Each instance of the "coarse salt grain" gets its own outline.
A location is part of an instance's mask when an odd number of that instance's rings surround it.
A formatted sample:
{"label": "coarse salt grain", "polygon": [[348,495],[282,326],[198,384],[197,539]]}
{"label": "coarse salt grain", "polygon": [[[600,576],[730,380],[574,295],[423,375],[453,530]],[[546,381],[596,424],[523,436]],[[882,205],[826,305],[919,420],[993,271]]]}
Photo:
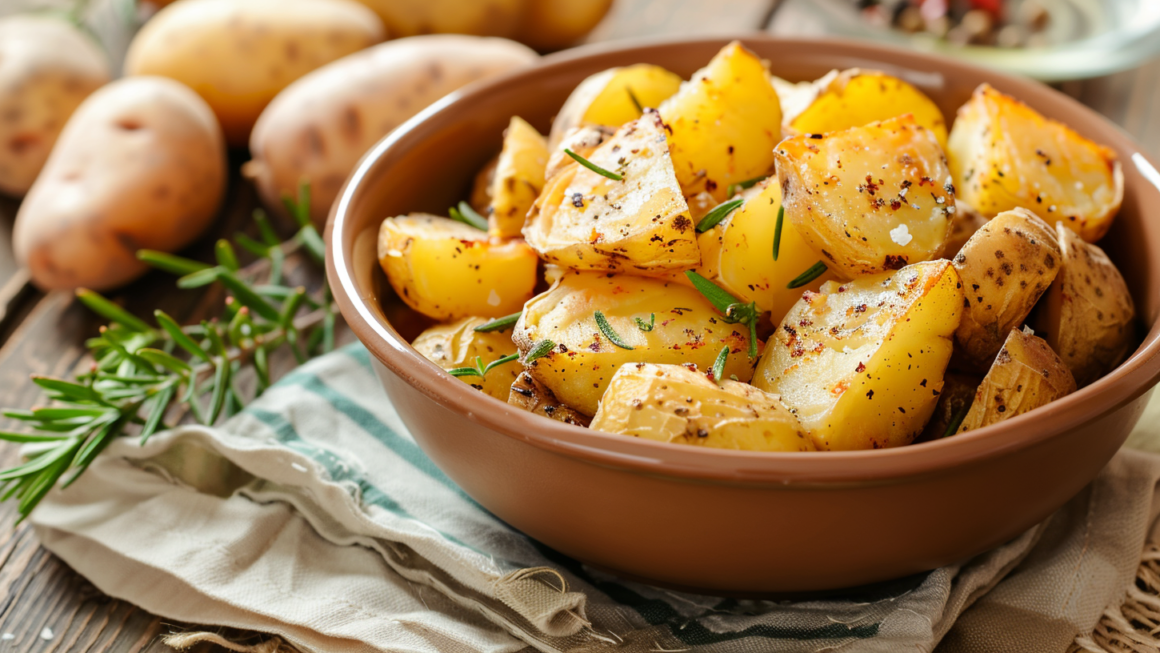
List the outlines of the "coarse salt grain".
{"label": "coarse salt grain", "polygon": [[909,232],[907,224],[903,223],[900,224],[889,232],[892,241],[901,246],[906,246],[913,240],[913,236]]}

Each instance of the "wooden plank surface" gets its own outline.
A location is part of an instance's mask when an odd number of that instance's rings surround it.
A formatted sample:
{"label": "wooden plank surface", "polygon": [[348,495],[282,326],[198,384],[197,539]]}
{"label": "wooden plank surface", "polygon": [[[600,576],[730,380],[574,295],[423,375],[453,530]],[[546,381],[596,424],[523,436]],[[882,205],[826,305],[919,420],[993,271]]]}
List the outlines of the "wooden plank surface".
{"label": "wooden plank surface", "polygon": [[[197,626],[169,623],[138,608],[105,596],[60,561],[39,546],[27,524],[14,529],[14,505],[0,503],[0,636],[11,633],[12,639],[0,639],[0,652],[92,651],[97,652],[171,651],[159,641],[163,634]],[[0,361],[0,407],[29,407],[40,401],[39,392],[26,380],[31,373],[67,375],[84,363],[83,338],[93,335],[100,323],[66,293],[43,294],[24,288],[6,242],[17,203],[0,197]],[[745,33],[764,29],[775,15],[776,0],[618,0],[611,13],[588,40],[611,40],[642,36]],[[1096,108],[1142,141],[1152,153],[1160,152],[1160,63],[1151,63],[1137,70],[1103,78],[1064,85],[1063,90]],[[144,316],[158,306],[180,318],[190,319],[206,308],[205,299],[196,293],[173,292],[172,277],[155,273],[116,294],[128,308]],[[232,232],[245,224],[256,200],[249,186],[235,177],[227,202],[211,235],[190,251],[196,256],[207,257],[213,238]],[[0,466],[11,466],[17,459],[16,447],[0,444]],[[216,647],[202,646],[196,651],[225,651]],[[231,162],[235,168],[245,155],[238,153]],[[247,634],[230,632],[233,639]],[[0,421],[0,428],[11,426]]]}

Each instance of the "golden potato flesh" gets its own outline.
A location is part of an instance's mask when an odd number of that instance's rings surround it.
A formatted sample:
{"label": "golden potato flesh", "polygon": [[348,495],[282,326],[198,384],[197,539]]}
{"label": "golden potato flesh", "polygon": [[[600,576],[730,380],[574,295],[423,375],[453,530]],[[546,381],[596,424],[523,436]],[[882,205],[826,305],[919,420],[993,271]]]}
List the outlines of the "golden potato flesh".
{"label": "golden potato flesh", "polygon": [[1123,277],[1101,248],[1085,242],[1059,221],[1056,229],[1062,253],[1062,267],[1038,308],[1034,326],[1060,356],[1080,387],[1094,381],[1115,367],[1129,352],[1134,341],[1134,304]]}
{"label": "golden potato flesh", "polygon": [[489,211],[490,232],[492,236],[506,238],[519,237],[527,214],[543,187],[548,155],[546,139],[524,120],[514,116],[505,132],[503,148],[498,160],[491,192],[492,199]]}
{"label": "golden potato flesh", "polygon": [[1015,328],[1010,334],[976,393],[972,404],[957,433],[961,433],[1005,420],[1047,404],[1076,390],[1076,383],[1063,361],[1043,339]]}
{"label": "golden potato flesh", "polygon": [[528,371],[523,371],[522,366],[516,380],[511,384],[507,400],[508,404],[515,406],[523,410],[558,421],[579,426],[587,427],[590,422],[590,418],[569,407],[564,405],[545,387],[534,379]]}
{"label": "golden potato flesh", "polygon": [[792,308],[768,342],[752,383],[760,389],[780,395],[782,402],[794,412],[819,450],[849,450],[893,447],[908,444],[922,431],[934,409],[943,384],[943,376],[952,351],[952,338],[960,320],[964,296],[956,272],[947,260],[913,264],[893,273],[870,276],[841,284],[832,281],[823,286],[820,293],[808,293]]}
{"label": "golden potato flesh", "polygon": [[568,131],[558,145],[554,146],[550,153],[545,173],[545,179],[549,179],[555,176],[564,169],[575,164],[575,160],[564,151],[568,148],[575,153],[587,158],[602,144],[614,135],[618,129],[614,127],[595,125],[589,125],[572,129]]}
{"label": "golden potato flesh", "polygon": [[987,217],[1018,207],[1031,209],[1050,224],[1061,221],[1089,242],[1096,242],[1106,233],[1123,199],[1123,176],[1114,151],[1086,139],[1063,124],[1046,118],[1016,99],[983,85],[976,90],[971,100],[960,108],[948,141],[948,153],[955,184],[962,198]]}
{"label": "golden potato flesh", "polygon": [[385,220],[380,228],[377,249],[380,264],[398,295],[413,309],[437,320],[448,321],[470,316],[493,318],[515,313],[533,293],[538,262],[535,252],[522,242],[490,243],[486,233],[450,219],[424,214],[412,214]]}
{"label": "golden potato flesh", "polygon": [[962,321],[955,335],[956,343],[967,359],[985,368],[998,352],[1011,330],[1020,326],[1060,271],[1061,250],[1054,231],[1036,215],[1022,208],[1000,214],[977,231],[955,257],[953,264],[963,283],[966,296]]}
{"label": "golden potato flesh", "polygon": [[798,134],[823,133],[847,129],[908,114],[912,115],[917,123],[931,131],[941,146],[945,147],[947,140],[947,129],[945,120],[937,105],[919,90],[905,81],[878,71],[851,69],[839,73],[835,71],[818,81],[817,94],[811,103],[790,121],[790,128]]}
{"label": "golden potato flesh", "polygon": [[[680,77],[659,66],[648,64],[637,64],[603,71],[587,78],[571,93],[554,120],[550,133],[549,141],[553,149],[557,148],[570,130],[586,126],[598,126],[619,127],[641,116],[643,108],[656,108],[666,99],[678,91],[682,81]],[[640,107],[633,101],[634,96]]]}
{"label": "golden potato flesh", "polygon": [[[693,364],[708,370],[724,346],[731,348],[724,376],[736,375],[743,382],[752,376],[752,361],[748,360],[749,332],[743,324],[727,324],[715,308],[695,289],[660,280],[626,275],[587,273],[568,273],[553,288],[527,302],[512,337],[524,356],[545,339],[555,344],[550,352],[526,365],[532,376],[564,403],[587,415],[595,414],[601,396],[618,368],[626,363]],[[601,312],[615,336],[632,349],[621,348],[596,324],[595,311]]]}
{"label": "golden potato flesh", "polygon": [[944,382],[934,411],[917,442],[932,441],[955,434],[974,400],[976,392],[982,381],[982,375],[948,372],[944,378]]}
{"label": "golden potato flesh", "polygon": [[[498,332],[477,332],[473,329],[488,322],[486,318],[468,317],[454,323],[432,327],[423,332],[412,344],[419,353],[445,370],[476,367],[478,356],[484,369],[491,363],[517,351],[508,331]],[[493,397],[506,402],[511,388],[522,368],[517,359],[488,370],[485,376],[457,376],[460,380]]]}
{"label": "golden potato flesh", "polygon": [[735,41],[724,48],[660,107],[661,117],[672,132],[669,140],[677,177],[686,196],[706,190],[719,201],[724,200],[729,185],[769,174],[773,166],[772,150],[781,139],[781,108],[764,63],[753,53]]}
{"label": "golden potato flesh", "polygon": [[699,262],[695,228],[675,176],[662,125],[655,111],[651,111],[618,130],[615,136],[593,151],[588,158],[591,163],[623,178],[615,180],[575,163],[566,167],[549,180],[529,215],[523,231],[526,240],[547,262],[578,270],[621,271],[662,277],[668,271],[690,269]]}
{"label": "golden potato flesh", "polygon": [[954,192],[944,156],[933,133],[907,116],[831,133],[801,135],[782,142],[775,152],[778,174],[784,195],[785,217],[829,268],[843,279],[875,274],[933,258],[943,250],[955,209]]}
{"label": "golden potato flesh", "polygon": [[747,384],[725,379],[719,384],[693,366],[636,363],[622,366],[616,373],[603,397],[591,425],[592,429],[659,441],[714,448],[760,451],[813,451],[813,445],[803,432],[797,420],[776,397]]}

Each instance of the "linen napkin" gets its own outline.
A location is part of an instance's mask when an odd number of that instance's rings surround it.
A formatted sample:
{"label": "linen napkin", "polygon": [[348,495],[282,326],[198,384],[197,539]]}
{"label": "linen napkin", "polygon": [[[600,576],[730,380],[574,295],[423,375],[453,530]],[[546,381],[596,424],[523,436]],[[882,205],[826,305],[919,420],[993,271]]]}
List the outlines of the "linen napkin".
{"label": "linen napkin", "polygon": [[184,427],[154,436],[145,446],[119,439],[70,489],[53,491],[31,517],[42,543],[104,592],[169,619],[265,632],[302,651],[506,652],[511,651],[741,652],[756,651],[1046,651],[1155,651],[1159,642],[1147,632],[1160,623],[1160,554],[1144,545],[1155,538],[1160,456],[1122,451],[1094,482],[1053,517],[1004,546],[961,564],[824,600],[787,602],[725,599],[671,591],[615,578],[556,553],[508,526],[470,499],[422,453],[395,414],[373,374],[367,350],[356,344],[314,361],[289,375],[222,428]]}

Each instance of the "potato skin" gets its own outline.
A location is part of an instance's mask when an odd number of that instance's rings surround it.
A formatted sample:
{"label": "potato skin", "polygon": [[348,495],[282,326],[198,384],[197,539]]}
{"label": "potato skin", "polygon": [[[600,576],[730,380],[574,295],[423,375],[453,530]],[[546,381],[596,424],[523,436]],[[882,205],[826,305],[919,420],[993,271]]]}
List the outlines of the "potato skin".
{"label": "potato skin", "polygon": [[957,433],[962,433],[1005,420],[1047,404],[1076,390],[1076,383],[1063,361],[1044,340],[1022,330],[1014,329],[1009,335],[993,364],[977,390],[971,407]]}
{"label": "potato skin", "polygon": [[576,87],[562,106],[554,119],[549,136],[549,145],[554,150],[562,150],[562,140],[573,130],[585,127],[606,127],[617,128],[639,117],[641,113],[632,102],[633,95],[646,108],[655,108],[679,90],[682,80],[679,76],[661,67],[650,64],[638,64],[629,66],[609,69],[588,77]]}
{"label": "potato skin", "polygon": [[44,167],[18,211],[13,236],[16,258],[28,267],[35,284],[44,289],[69,289],[83,286],[100,291],[122,285],[143,273],[148,268],[135,257],[140,248],[174,252],[196,239],[213,220],[226,184],[226,159],[222,134],[208,106],[191,90],[171,80],[152,76],[120,79],[91,94],[74,112]]}
{"label": "potato skin", "polygon": [[592,429],[659,441],[712,448],[758,451],[814,451],[814,445],[804,434],[796,418],[776,397],[747,384],[725,379],[719,385],[693,366],[635,363],[620,367],[604,395],[591,425]]}
{"label": "potato skin", "polygon": [[1033,323],[1049,344],[1060,356],[1080,387],[1091,383],[1115,367],[1129,353],[1135,337],[1134,304],[1123,277],[1100,247],[1085,242],[1062,222],[1056,222],[1056,231],[1062,251],[1062,266],[1052,285],[1044,296]]}
{"label": "potato skin", "polygon": [[954,192],[944,156],[933,134],[907,116],[822,135],[814,134],[796,136],[780,143],[775,152],[786,217],[823,261],[841,279],[876,274],[935,257],[944,247],[955,209]]}
{"label": "potato skin", "polygon": [[524,120],[513,116],[504,135],[504,144],[497,163],[491,194],[492,198],[488,213],[489,233],[495,237],[506,238],[519,237],[528,212],[544,186],[548,152],[546,139]]}
{"label": "potato skin", "polygon": [[0,145],[0,192],[19,197],[27,192],[43,166],[68,118],[86,97],[112,78],[106,56],[93,41],[67,22],[58,18],[23,16],[10,16],[0,20]]}
{"label": "potato skin", "polygon": [[[916,439],[916,443],[938,440],[948,436],[947,432],[957,419],[962,420],[973,403],[977,391],[983,379],[982,375],[948,372],[944,377],[944,382],[934,412],[920,436]],[[959,431],[957,427],[948,435],[954,435]]]}
{"label": "potato skin", "polygon": [[471,316],[494,318],[517,312],[527,299],[531,298],[536,281],[538,260],[534,251],[522,242],[491,243],[486,233],[450,219],[426,214],[411,214],[384,220],[380,228],[377,249],[380,264],[398,295],[415,310],[439,321],[449,321]]}
{"label": "potato skin", "polygon": [[1061,221],[1089,242],[1097,242],[1107,231],[1123,199],[1123,175],[1114,151],[1086,139],[1063,124],[1045,118],[1023,103],[984,84],[959,111],[950,134],[947,150],[954,182],[962,198],[988,218],[1018,207],[1030,209],[1050,224]]}
{"label": "potato skin", "polygon": [[327,63],[382,41],[385,35],[382,23],[371,11],[350,0],[183,0],[162,9],[140,30],[130,45],[124,64],[125,75],[156,75],[172,78],[195,90],[213,109],[231,146],[245,147],[257,117],[278,92],[303,75]]}
{"label": "potato skin", "polygon": [[572,45],[594,28],[607,13],[612,4],[612,0],[526,0],[520,27],[514,38],[540,51],[560,49]]}
{"label": "potato skin", "polygon": [[960,352],[970,361],[985,368],[1001,348],[1010,331],[1020,326],[1060,271],[1062,254],[1054,230],[1033,213],[1022,208],[1002,213],[987,223],[974,234],[952,261],[966,292],[962,321],[954,337]]}
{"label": "potato skin", "polygon": [[523,410],[558,421],[588,428],[590,422],[590,418],[563,404],[545,387],[534,379],[531,374],[524,370],[519,373],[516,379],[511,385],[507,401],[509,405],[515,406]]}
{"label": "potato skin", "polygon": [[249,140],[252,160],[245,165],[244,174],[254,180],[266,209],[283,214],[282,193],[295,194],[299,180],[310,179],[312,191],[311,217],[318,226],[324,223],[341,187],[363,154],[386,134],[436,100],[470,82],[533,64],[540,57],[525,47],[507,40],[457,35],[433,35],[379,44],[318,68],[287,85],[260,114]]}
{"label": "potato skin", "polygon": [[[595,414],[601,396],[620,365],[637,362],[682,364],[691,363],[708,370],[724,346],[731,347],[724,377],[734,374],[744,382],[752,376],[752,361],[747,360],[749,332],[742,324],[726,324],[716,309],[694,289],[659,280],[635,276],[576,272],[566,274],[549,290],[527,302],[512,335],[523,356],[544,338],[557,344],[550,353],[526,366],[531,375],[565,404],[587,415]],[[602,311],[614,332],[633,350],[623,349],[610,342],[595,323],[594,311]],[[634,317],[650,323],[650,315],[657,316],[651,332],[637,327]]]}
{"label": "potato skin", "polygon": [[[475,367],[475,357],[480,357],[484,367],[494,361],[517,351],[509,332],[475,332],[474,328],[488,322],[486,318],[468,317],[451,324],[437,325],[426,330],[411,344],[419,353],[445,370],[463,367]],[[511,386],[523,368],[517,360],[491,368],[483,379],[477,376],[463,376],[458,379],[501,401],[507,401]]]}
{"label": "potato skin", "polygon": [[526,0],[356,0],[378,15],[392,39],[434,34],[462,34],[466,35],[511,37],[520,24]]}
{"label": "potato skin", "polygon": [[952,350],[953,333],[958,326],[964,297],[959,278],[947,260],[913,264],[893,273],[870,276],[843,283],[829,282],[817,293],[808,293],[791,309],[769,340],[752,382],[758,388],[782,397],[820,450],[849,450],[893,447],[910,444],[923,428],[934,410]]}
{"label": "potato skin", "polygon": [[771,173],[773,162],[772,150],[781,139],[781,109],[778,96],[771,83],[764,62],[736,41],[725,47],[659,108],[661,116],[670,131],[670,148],[677,177],[686,197],[705,190],[722,202],[730,185]]}

